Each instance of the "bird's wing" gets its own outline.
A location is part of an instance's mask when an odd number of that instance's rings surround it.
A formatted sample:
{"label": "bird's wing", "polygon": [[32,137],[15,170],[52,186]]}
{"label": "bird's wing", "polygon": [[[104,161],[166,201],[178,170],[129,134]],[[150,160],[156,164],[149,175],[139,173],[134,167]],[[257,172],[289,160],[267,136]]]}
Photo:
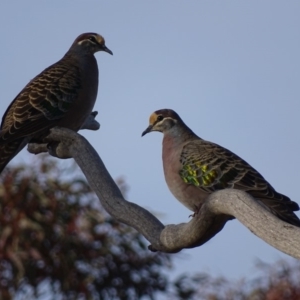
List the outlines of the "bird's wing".
{"label": "bird's wing", "polygon": [[180,175],[187,184],[191,184],[210,193],[225,188],[234,188],[246,191],[255,198],[260,200],[269,210],[281,219],[296,226],[300,227],[300,219],[292,212],[299,210],[298,204],[287,197],[275,191],[273,187],[263,178],[264,177],[242,159],[230,151],[218,145],[202,140],[196,140],[190,142],[184,146],[181,155],[182,168],[180,171]]}
{"label": "bird's wing", "polygon": [[79,68],[73,65],[65,64],[60,61],[46,69],[27,84],[27,86],[20,92],[7,109],[2,119],[0,137],[5,142],[9,142],[22,137],[29,136],[48,128],[57,120],[61,119],[69,109],[72,104],[76,99],[81,85]]}
{"label": "bird's wing", "polygon": [[214,192],[214,191],[226,188],[234,188],[246,191],[255,197],[271,198],[278,197],[282,200],[285,196],[282,195],[276,192],[272,186],[264,179],[262,175],[253,168],[245,161],[230,151],[216,144],[202,140],[194,140],[185,145],[181,154],[182,169],[180,171],[180,175],[185,182],[196,186],[209,192]]}

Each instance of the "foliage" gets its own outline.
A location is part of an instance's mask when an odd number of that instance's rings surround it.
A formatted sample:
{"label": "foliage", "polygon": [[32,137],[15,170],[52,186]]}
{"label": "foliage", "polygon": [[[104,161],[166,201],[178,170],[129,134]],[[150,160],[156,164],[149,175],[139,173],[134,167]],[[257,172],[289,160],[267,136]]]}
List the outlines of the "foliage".
{"label": "foliage", "polygon": [[257,263],[257,267],[261,275],[260,275],[252,280],[241,279],[236,282],[223,277],[214,277],[206,273],[196,274],[192,276],[182,275],[174,282],[174,299],[205,300],[300,300],[300,262],[294,259],[291,264],[286,261],[279,261],[272,266],[262,262]]}
{"label": "foliage", "polygon": [[[1,299],[11,299],[15,293],[20,294],[25,293],[29,286],[33,288],[34,294],[38,295],[38,286],[47,279],[52,289],[53,294],[58,292],[68,299],[139,299],[144,296],[153,299],[156,292],[167,290],[167,279],[160,271],[171,265],[167,255],[151,253],[147,248],[145,239],[134,230],[115,221],[101,210],[97,200],[85,181],[61,170],[53,160],[44,158],[38,166],[29,168],[18,167],[5,170],[1,177],[0,198],[0,283]],[[126,189],[124,182],[120,181],[121,188]]]}

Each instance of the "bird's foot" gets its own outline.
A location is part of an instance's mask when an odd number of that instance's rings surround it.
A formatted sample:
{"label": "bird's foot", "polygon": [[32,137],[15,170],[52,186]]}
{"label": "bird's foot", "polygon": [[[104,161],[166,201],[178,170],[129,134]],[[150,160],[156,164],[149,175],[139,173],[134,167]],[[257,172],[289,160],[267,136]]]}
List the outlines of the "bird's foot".
{"label": "bird's foot", "polygon": [[199,206],[195,206],[194,213],[188,216],[190,217],[188,218],[192,217],[192,218],[196,217],[199,212],[200,214],[201,206],[200,204]]}

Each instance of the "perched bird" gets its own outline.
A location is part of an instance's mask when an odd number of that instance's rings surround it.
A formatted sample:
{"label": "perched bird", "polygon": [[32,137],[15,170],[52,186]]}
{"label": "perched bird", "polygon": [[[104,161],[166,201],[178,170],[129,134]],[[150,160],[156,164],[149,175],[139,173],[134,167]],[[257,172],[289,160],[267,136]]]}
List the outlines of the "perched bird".
{"label": "perched bird", "polygon": [[85,33],[78,36],[62,59],[57,62],[46,69],[30,81],[20,93],[16,97],[8,107],[2,119],[0,134],[0,173],[14,156],[25,147],[28,142],[42,142],[50,128],[57,126],[65,127],[73,130],[78,131],[92,111],[97,96],[98,86],[98,67],[94,54],[99,51],[104,51],[112,55],[112,51],[106,47],[104,38],[100,35],[95,33]]}
{"label": "perched bird", "polygon": [[165,179],[170,190],[177,199],[188,208],[196,213],[198,212],[208,195],[215,191],[227,188],[232,188],[245,191],[259,201],[271,212],[284,221],[294,225],[300,227],[300,219],[292,212],[299,210],[298,204],[292,201],[286,196],[279,193],[265,180],[263,176],[252,167],[248,163],[232,152],[218,145],[200,138],[184,123],[177,113],[170,109],[164,109],[153,112],[150,117],[148,128],[142,134],[142,136],[153,131],[158,131],[164,133],[163,142],[163,151],[162,156]]}

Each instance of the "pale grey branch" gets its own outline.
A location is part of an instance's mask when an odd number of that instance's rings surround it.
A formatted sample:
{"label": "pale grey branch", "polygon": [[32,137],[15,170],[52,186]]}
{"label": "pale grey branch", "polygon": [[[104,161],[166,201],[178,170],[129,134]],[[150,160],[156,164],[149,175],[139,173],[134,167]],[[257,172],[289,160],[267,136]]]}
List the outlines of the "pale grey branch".
{"label": "pale grey branch", "polygon": [[[131,226],[141,233],[151,244],[150,249],[166,252],[177,252],[184,248],[196,247],[203,244],[220,231],[228,220],[233,216],[246,226],[249,230],[272,246],[289,255],[300,259],[300,229],[282,221],[277,218],[246,193],[238,190],[229,189],[216,192],[210,195],[198,214],[187,223],[165,226],[148,211],[134,203],[125,200],[106,168],[101,159],[94,149],[84,137],[68,129],[55,127],[47,138],[54,142],[55,147],[48,147],[51,154],[59,158],[73,157],[85,175],[91,187],[96,193],[106,211],[119,221]],[[30,145],[30,151],[37,154],[34,150],[35,145]]]}
{"label": "pale grey branch", "polygon": [[[93,111],[88,117],[85,121],[80,130],[86,129],[95,131],[99,129],[100,128],[100,124],[95,119],[98,114],[98,112],[97,111]],[[28,146],[27,150],[31,153],[33,154],[37,154],[51,151],[48,146],[48,143],[40,144],[33,143],[29,143]],[[51,154],[55,156],[56,156],[55,153],[49,153]],[[68,157],[69,156],[65,157],[63,158],[70,158],[70,156]],[[64,157],[59,157],[62,158]]]}
{"label": "pale grey branch", "polygon": [[95,119],[98,114],[98,113],[99,112],[96,111],[92,112],[86,120],[84,124],[82,125],[81,130],[84,129],[93,130],[95,131],[99,129],[100,127],[100,125]]}

